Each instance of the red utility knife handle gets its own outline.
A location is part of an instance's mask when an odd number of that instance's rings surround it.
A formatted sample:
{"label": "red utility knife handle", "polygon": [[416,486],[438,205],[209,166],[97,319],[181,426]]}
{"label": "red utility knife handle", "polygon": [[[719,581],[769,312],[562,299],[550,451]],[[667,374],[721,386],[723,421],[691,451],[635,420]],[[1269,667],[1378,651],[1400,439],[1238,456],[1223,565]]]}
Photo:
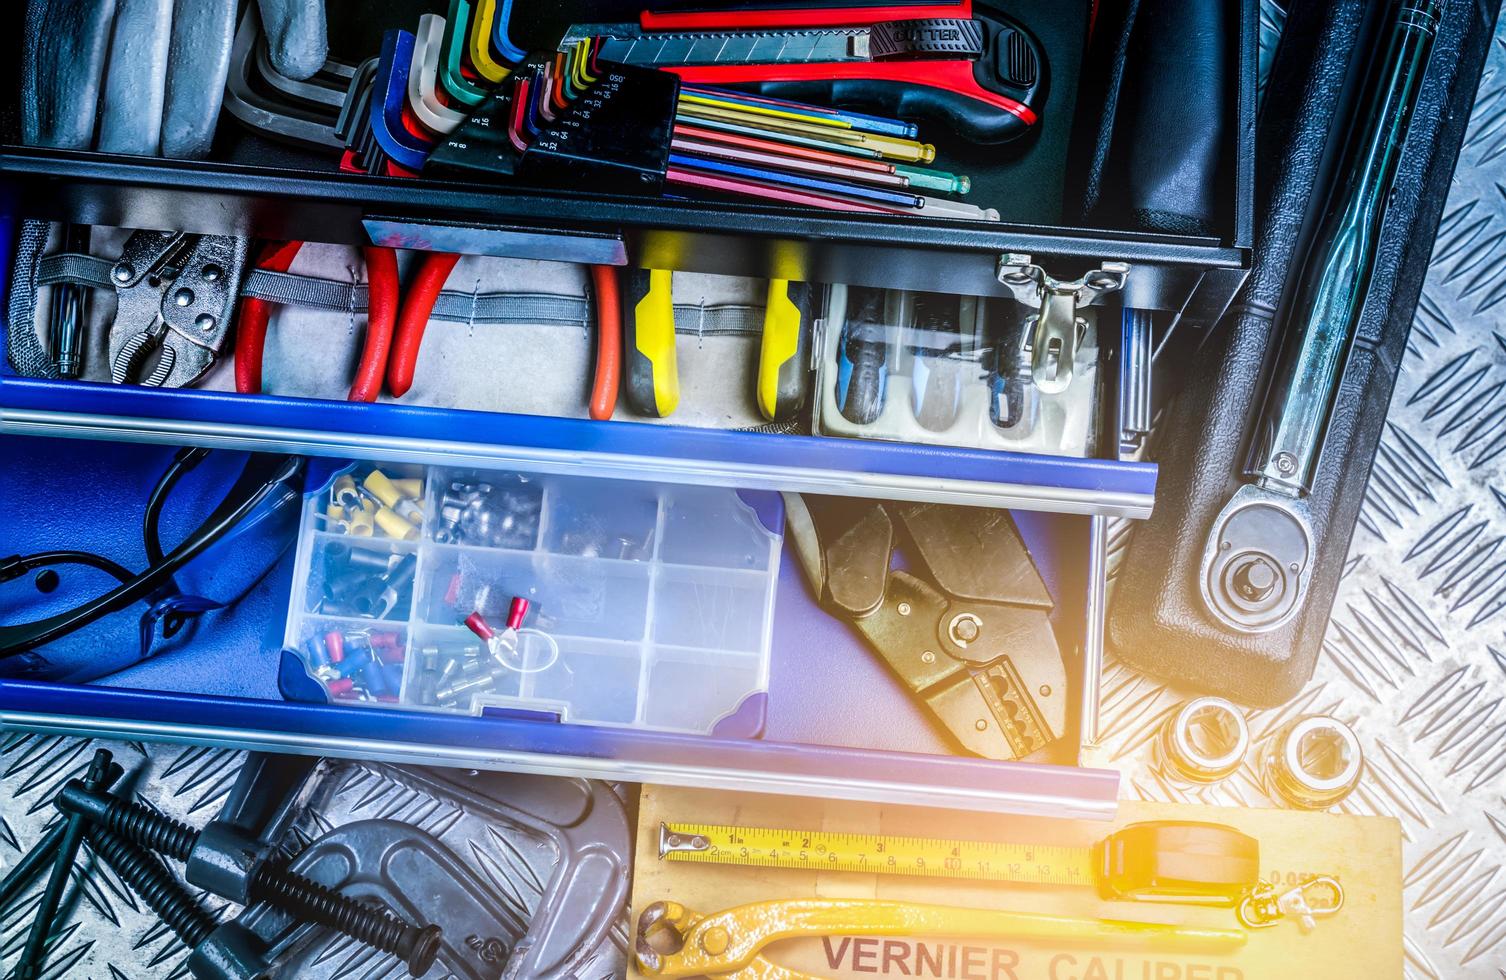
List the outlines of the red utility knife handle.
{"label": "red utility knife handle", "polygon": [[925,18],[971,18],[971,0],[958,0],[950,3],[835,6],[815,6],[807,8],[746,8],[722,10],[645,11],[640,14],[640,25],[644,30],[659,31],[855,26],[889,21]]}

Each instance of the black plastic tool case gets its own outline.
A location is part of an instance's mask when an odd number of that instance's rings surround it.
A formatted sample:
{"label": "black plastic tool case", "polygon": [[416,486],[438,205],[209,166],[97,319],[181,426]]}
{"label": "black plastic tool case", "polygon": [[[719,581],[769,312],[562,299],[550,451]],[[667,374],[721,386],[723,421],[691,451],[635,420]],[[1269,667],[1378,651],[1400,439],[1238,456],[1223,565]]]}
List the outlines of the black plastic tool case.
{"label": "black plastic tool case", "polygon": [[[1297,317],[1291,309],[1305,256],[1334,194],[1348,120],[1360,111],[1371,58],[1349,58],[1345,47],[1316,58],[1310,52],[1335,32],[1354,32],[1362,55],[1383,51],[1383,5],[1349,1],[1294,6],[1287,22],[1287,40],[1268,92],[1260,144],[1264,166],[1258,193],[1261,229],[1260,259],[1237,309],[1181,368],[1189,380],[1169,406],[1151,453],[1168,468],[1155,517],[1136,528],[1123,561],[1136,572],[1121,578],[1109,621],[1113,643],[1126,661],[1158,676],[1254,705],[1277,705],[1296,695],[1327,651],[1332,601],[1350,568],[1345,559],[1364,502],[1373,498],[1369,477],[1385,426],[1394,385],[1411,346],[1426,334],[1430,311],[1417,309],[1436,238],[1441,252],[1456,247],[1447,238],[1470,209],[1443,214],[1476,92],[1489,46],[1499,3],[1446,3],[1377,242],[1375,264],[1307,504],[1314,536],[1311,586],[1292,621],[1260,635],[1235,631],[1210,614],[1199,585],[1204,545],[1220,509],[1237,486],[1265,393],[1265,365]],[[1499,569],[1475,579],[1482,587]],[[1410,446],[1414,433],[1395,431]]]}

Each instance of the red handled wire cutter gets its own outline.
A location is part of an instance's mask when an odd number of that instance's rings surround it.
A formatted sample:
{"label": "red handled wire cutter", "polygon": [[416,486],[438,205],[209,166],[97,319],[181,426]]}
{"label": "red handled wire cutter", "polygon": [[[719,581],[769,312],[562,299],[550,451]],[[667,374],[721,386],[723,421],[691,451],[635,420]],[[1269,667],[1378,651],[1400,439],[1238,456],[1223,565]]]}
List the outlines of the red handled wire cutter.
{"label": "red handled wire cutter", "polygon": [[[393,397],[402,397],[413,385],[416,362],[427,325],[444,285],[460,256],[454,253],[425,252],[401,303],[396,251],[388,246],[363,247],[368,279],[368,327],[360,363],[348,396],[350,401],[375,401],[384,384]],[[617,403],[621,365],[621,307],[615,270],[609,266],[591,266],[597,328],[597,355],[588,413],[595,420],[610,419]],[[264,348],[273,303],[250,296],[242,300],[238,313],[235,358],[236,391],[243,393],[261,393]],[[299,241],[269,242],[258,257],[255,269],[287,273],[303,243]]]}
{"label": "red handled wire cutter", "polygon": [[[385,382],[392,395],[399,398],[411,388],[422,337],[436,301],[460,255],[443,252],[425,252],[405,297],[401,300],[396,251],[388,246],[363,247],[368,279],[368,325],[363,352],[348,397],[352,401],[375,401]],[[262,362],[272,303],[258,298],[243,299],[238,315],[235,370],[237,392],[258,394],[262,389]],[[258,258],[256,269],[286,273],[303,243],[299,241],[269,243]]]}

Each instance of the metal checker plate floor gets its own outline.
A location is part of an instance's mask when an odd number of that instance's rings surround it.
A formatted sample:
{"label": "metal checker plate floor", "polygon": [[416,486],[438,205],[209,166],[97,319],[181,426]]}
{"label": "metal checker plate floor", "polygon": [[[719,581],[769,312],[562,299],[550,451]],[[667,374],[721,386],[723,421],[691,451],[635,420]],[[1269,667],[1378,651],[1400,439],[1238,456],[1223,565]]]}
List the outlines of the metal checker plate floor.
{"label": "metal checker plate floor", "polygon": [[[1195,789],[1167,778],[1155,764],[1152,742],[1167,715],[1190,694],[1165,687],[1108,657],[1102,690],[1101,743],[1088,760],[1118,768],[1126,775],[1125,797],[1267,807],[1258,763],[1273,732],[1296,714],[1329,713],[1353,726],[1362,742],[1366,768],[1360,787],[1341,807],[1353,813],[1392,815],[1403,823],[1406,977],[1451,980],[1506,977],[1506,27],[1498,24],[1374,468],[1315,676],[1298,698],[1280,709],[1248,712],[1252,745],[1245,768],[1220,785]],[[1111,532],[1111,547],[1122,545],[1130,526],[1120,521]]]}
{"label": "metal checker plate floor", "polygon": [[[180,821],[198,828],[219,812],[236,779],[245,754],[228,749],[8,733],[0,745],[0,797],[7,802],[0,820],[0,866],[7,866],[39,839],[57,814],[51,802],[60,785],[83,774],[97,746],[108,748],[127,772],[134,774],[135,798]],[[319,807],[306,807],[288,833],[305,842],[346,823],[380,818],[401,821],[427,831],[467,861],[505,903],[518,909],[525,921],[532,916],[552,869],[553,851],[509,828],[499,828],[441,799],[356,763],[337,763],[312,778],[334,780],[334,788],[318,793]],[[65,923],[51,941],[42,980],[135,980],[188,978],[188,950],[111,870],[103,867],[83,848],[58,921]],[[332,933],[299,952],[297,974],[301,980],[395,980],[409,976],[406,966],[397,959]],[[0,975],[8,975],[23,948],[47,875],[46,870],[12,905],[0,929]],[[623,975],[628,925],[623,917],[601,949],[582,967],[579,980],[600,980]],[[193,888],[203,906],[224,920],[240,909]],[[453,979],[441,962],[426,977]]]}

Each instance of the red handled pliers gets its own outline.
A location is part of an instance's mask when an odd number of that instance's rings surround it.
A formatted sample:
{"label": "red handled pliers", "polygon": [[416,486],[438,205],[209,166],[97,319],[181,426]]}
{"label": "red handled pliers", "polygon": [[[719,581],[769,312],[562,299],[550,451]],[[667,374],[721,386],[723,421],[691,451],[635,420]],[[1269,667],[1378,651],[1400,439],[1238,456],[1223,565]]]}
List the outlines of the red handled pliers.
{"label": "red handled pliers", "polygon": [[[395,250],[386,246],[363,247],[368,279],[368,328],[360,363],[348,397],[352,401],[374,402],[384,383],[393,397],[401,397],[411,388],[423,336],[435,304],[460,255],[452,253],[425,252],[403,302],[399,305],[399,283]],[[609,266],[591,266],[597,325],[597,354],[588,415],[595,420],[611,419],[618,397],[621,361],[621,312],[616,270]],[[261,393],[263,356],[272,303],[258,298],[242,299],[238,313],[235,365],[236,391],[243,393]],[[255,268],[278,272],[287,272],[303,243],[301,241],[269,242],[258,257]]]}
{"label": "red handled pliers", "polygon": [[[393,396],[401,397],[412,385],[415,364],[424,329],[444,283],[460,257],[455,253],[425,252],[405,301],[399,303],[400,289],[395,249],[381,246],[363,247],[368,279],[368,324],[363,352],[348,397],[352,401],[375,402],[385,379]],[[263,354],[272,303],[258,298],[247,298],[239,305],[236,344],[236,390],[244,394],[261,392]],[[287,272],[303,243],[299,241],[268,243],[257,260],[256,269]]]}
{"label": "red handled pliers", "polygon": [[[400,397],[411,388],[416,361],[430,312],[455,262],[456,256],[430,252],[421,266],[410,289],[399,320],[387,377],[387,387],[394,397]],[[621,356],[621,313],[616,270],[612,266],[592,265],[591,272],[597,319],[597,355],[589,406],[589,417],[595,420],[611,419],[618,397]]]}

